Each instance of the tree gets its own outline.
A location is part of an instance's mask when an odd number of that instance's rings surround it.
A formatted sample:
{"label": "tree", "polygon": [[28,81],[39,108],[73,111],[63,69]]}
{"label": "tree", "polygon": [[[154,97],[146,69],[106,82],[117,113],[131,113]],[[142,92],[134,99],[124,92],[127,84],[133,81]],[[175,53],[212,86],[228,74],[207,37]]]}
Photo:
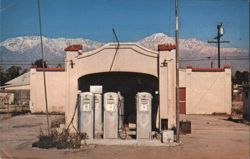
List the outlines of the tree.
{"label": "tree", "polygon": [[6,70],[6,73],[8,80],[14,79],[14,78],[18,77],[21,73],[22,68],[20,66],[16,66],[14,65],[10,67]]}
{"label": "tree", "polygon": [[62,68],[62,64],[59,63],[56,67],[57,68]]}
{"label": "tree", "polygon": [[249,76],[249,72],[248,71],[244,71],[242,72],[237,70],[235,73],[235,75],[233,77],[233,83],[236,84],[242,84],[250,82],[249,81],[249,77],[247,76]]}
{"label": "tree", "polygon": [[0,86],[3,86],[5,82],[9,81],[8,80],[6,76],[6,74],[3,68],[1,66],[0,68]]}
{"label": "tree", "polygon": [[12,66],[5,70],[4,69],[0,67],[0,85],[2,86],[7,82],[21,75],[22,72],[22,68],[19,66],[12,65]]}
{"label": "tree", "polygon": [[21,75],[28,72],[29,70],[26,68],[22,70]]}
{"label": "tree", "polygon": [[[42,59],[38,59],[31,65],[36,65],[37,67],[41,67],[42,68],[43,67],[42,64]],[[44,61],[44,66],[46,69],[48,67],[46,61]]]}

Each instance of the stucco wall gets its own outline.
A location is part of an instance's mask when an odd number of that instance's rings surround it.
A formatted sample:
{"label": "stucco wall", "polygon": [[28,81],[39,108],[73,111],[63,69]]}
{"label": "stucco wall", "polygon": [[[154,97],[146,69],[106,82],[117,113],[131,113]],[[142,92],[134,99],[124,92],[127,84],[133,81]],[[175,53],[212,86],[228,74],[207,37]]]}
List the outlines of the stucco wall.
{"label": "stucco wall", "polygon": [[[160,105],[159,109],[160,111],[160,115],[161,119],[168,119],[168,128],[170,129],[176,127],[176,78],[175,59],[175,51],[170,51],[172,52],[166,51],[162,51],[158,53],[160,54],[159,61],[159,92],[160,102],[159,100]],[[164,60],[167,64],[164,65]]]}
{"label": "stucco wall", "polygon": [[117,48],[117,44],[108,44],[103,47],[93,51],[87,52],[82,52],[81,55],[77,56],[77,60],[75,59],[77,70],[77,76],[80,77],[87,74],[97,73],[104,72],[109,72],[113,71],[114,72],[118,71],[125,72],[136,72],[148,74],[152,75],[157,77],[158,75],[157,59],[158,53],[139,46],[135,44],[126,43],[120,45],[118,50]]}
{"label": "stucco wall", "polygon": [[203,114],[224,113],[231,114],[231,68],[227,68],[223,71],[192,71],[192,69],[186,69],[180,71],[180,87],[186,87],[186,114]]}
{"label": "stucco wall", "polygon": [[[175,126],[176,123],[175,118],[175,69],[174,67],[175,63],[175,51],[163,51],[158,54],[158,52],[152,51],[142,47],[134,43],[121,43],[118,49],[116,44],[108,44],[96,50],[88,52],[76,51],[68,51],[66,55],[66,61],[65,65],[66,71],[66,88],[67,92],[70,92],[66,101],[67,105],[66,114],[66,124],[69,123],[74,113],[74,109],[76,105],[77,94],[78,90],[78,79],[83,76],[89,74],[105,72],[134,72],[147,74],[152,75],[159,78],[160,91],[160,118],[168,118],[168,124],[170,128]],[[77,119],[77,114],[72,122],[76,127],[78,122]],[[160,63],[166,61],[166,67],[162,67]]]}
{"label": "stucco wall", "polygon": [[186,87],[186,69],[180,69],[179,72],[179,87]]}
{"label": "stucco wall", "polygon": [[[48,108],[49,112],[63,113],[65,112],[66,96],[66,85],[65,72],[63,71],[47,71],[45,72],[46,76],[47,94],[48,104]],[[41,71],[37,71],[36,68],[31,68],[30,83],[30,109],[32,113],[35,113],[46,112],[45,101],[44,85],[43,78],[43,72]]]}

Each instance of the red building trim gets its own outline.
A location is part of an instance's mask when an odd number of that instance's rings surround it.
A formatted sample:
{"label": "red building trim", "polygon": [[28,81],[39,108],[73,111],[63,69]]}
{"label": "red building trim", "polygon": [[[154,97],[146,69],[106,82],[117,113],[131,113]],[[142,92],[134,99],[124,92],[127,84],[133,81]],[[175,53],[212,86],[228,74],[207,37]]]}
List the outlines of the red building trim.
{"label": "red building trim", "polygon": [[159,44],[158,47],[158,51],[170,51],[174,49],[176,49],[176,45],[170,44]]}
{"label": "red building trim", "polygon": [[190,65],[186,67],[188,68],[186,69],[192,69],[192,72],[222,72],[226,71],[224,70],[231,67],[229,66],[228,65],[223,68],[202,68],[196,67],[198,68],[193,67]]}
{"label": "red building trim", "polygon": [[76,44],[78,45],[71,45],[65,48],[64,51],[75,51],[82,50],[82,45],[78,44],[80,45]]}
{"label": "red building trim", "polygon": [[31,69],[36,68],[38,67],[35,65],[31,65],[30,69],[31,67]]}
{"label": "red building trim", "polygon": [[65,68],[36,68],[37,71],[65,71]]}

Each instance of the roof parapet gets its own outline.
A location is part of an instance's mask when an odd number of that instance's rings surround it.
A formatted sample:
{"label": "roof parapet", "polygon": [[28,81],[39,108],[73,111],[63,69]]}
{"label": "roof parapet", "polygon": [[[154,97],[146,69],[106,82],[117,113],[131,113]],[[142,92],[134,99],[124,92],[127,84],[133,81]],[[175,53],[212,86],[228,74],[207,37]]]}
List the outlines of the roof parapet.
{"label": "roof parapet", "polygon": [[44,68],[38,67],[35,65],[33,65],[29,68],[34,69],[36,69],[36,71],[65,71],[65,68],[59,68],[61,67],[57,68]]}
{"label": "roof parapet", "polygon": [[174,44],[159,44],[158,47],[158,51],[170,51],[174,49],[176,49],[176,45]]}
{"label": "roof parapet", "polygon": [[191,65],[189,65],[185,68],[193,70],[191,71],[193,72],[224,72],[226,68],[227,69],[229,69],[232,68],[228,65],[225,65],[224,68],[208,68],[194,67]]}
{"label": "roof parapet", "polygon": [[80,44],[73,44],[75,45],[70,45],[63,50],[65,51],[77,51],[82,50],[82,45]]}

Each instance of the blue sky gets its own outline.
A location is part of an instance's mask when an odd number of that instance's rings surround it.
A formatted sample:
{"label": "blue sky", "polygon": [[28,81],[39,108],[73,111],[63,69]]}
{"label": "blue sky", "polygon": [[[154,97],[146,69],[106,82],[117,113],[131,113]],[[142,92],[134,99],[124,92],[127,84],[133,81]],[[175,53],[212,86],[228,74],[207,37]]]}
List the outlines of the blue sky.
{"label": "blue sky", "polygon": [[[112,28],[115,28],[120,41],[137,41],[144,37],[154,33],[161,32],[171,36],[175,34],[174,0],[40,0],[41,5],[42,27],[44,36],[53,38],[60,37],[75,38],[80,37],[105,42],[113,41]],[[180,32],[180,38],[197,38],[205,41],[210,40],[216,36],[216,25],[222,22],[225,29],[225,34],[223,39],[231,41],[231,43],[222,45],[228,47],[249,48],[249,4],[248,0],[179,0]],[[0,40],[2,41],[10,37],[22,36],[39,35],[39,28],[37,8],[37,0],[0,0]]]}

